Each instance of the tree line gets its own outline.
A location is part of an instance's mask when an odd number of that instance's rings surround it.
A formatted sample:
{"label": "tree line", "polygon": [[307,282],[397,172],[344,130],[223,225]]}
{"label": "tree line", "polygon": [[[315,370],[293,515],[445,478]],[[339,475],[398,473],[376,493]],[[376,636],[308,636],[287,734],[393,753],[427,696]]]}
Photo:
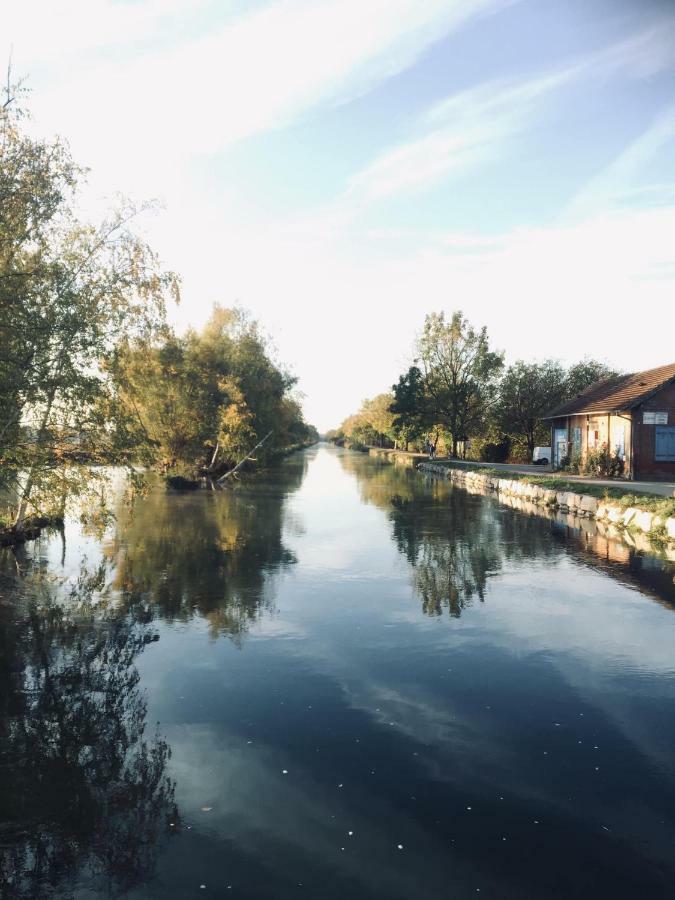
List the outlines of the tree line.
{"label": "tree line", "polygon": [[241,310],[216,307],[205,328],[179,336],[167,323],[167,306],[180,301],[180,281],[138,233],[139,218],[152,207],[121,202],[96,224],[81,221],[76,210],[86,175],[62,140],[36,140],[27,129],[23,90],[7,85],[0,108],[0,491],[15,502],[12,512],[4,511],[4,520],[20,530],[26,518],[62,511],[66,496],[86,491],[92,479],[91,464],[141,463],[194,479],[205,472],[218,475],[271,431],[259,455],[266,460],[287,446],[311,441],[317,434],[304,420],[295,390],[295,379],[278,363],[260,326]]}
{"label": "tree line", "polygon": [[618,374],[603,362],[587,358],[568,367],[554,359],[530,362],[519,360],[507,367],[504,363],[504,354],[491,347],[486,327],[474,328],[461,311],[455,311],[448,320],[443,312],[427,314],[421,334],[414,343],[413,361],[390,391],[364,401],[360,409],[327,436],[339,444],[359,448],[371,445],[419,450],[431,443],[437,450],[453,457],[461,456],[488,461],[530,461],[536,445],[549,446],[550,430],[543,417],[560,403],[572,398],[594,382]]}

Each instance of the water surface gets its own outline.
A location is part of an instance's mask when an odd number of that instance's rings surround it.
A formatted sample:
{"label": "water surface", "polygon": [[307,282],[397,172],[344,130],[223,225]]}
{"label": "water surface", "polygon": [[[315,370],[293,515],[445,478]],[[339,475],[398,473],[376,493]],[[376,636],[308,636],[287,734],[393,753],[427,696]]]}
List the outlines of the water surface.
{"label": "water surface", "polygon": [[652,557],[600,560],[574,531],[367,456],[322,446],[290,458],[282,465],[227,493],[178,495],[157,490],[130,509],[120,503],[116,523],[103,532],[77,525],[2,560],[0,579],[0,893],[6,897],[255,898],[591,898],[672,898],[675,879],[675,569]]}

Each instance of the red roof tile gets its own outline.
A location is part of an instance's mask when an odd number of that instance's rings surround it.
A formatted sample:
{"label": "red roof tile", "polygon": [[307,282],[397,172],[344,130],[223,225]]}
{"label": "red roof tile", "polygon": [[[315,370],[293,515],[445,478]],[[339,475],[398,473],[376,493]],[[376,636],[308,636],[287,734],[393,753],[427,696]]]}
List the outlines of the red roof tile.
{"label": "red roof tile", "polygon": [[574,398],[565,402],[549,413],[544,418],[554,418],[577,414],[615,412],[631,409],[642,402],[670,381],[675,380],[675,363],[650,370],[606,379],[596,382]]}

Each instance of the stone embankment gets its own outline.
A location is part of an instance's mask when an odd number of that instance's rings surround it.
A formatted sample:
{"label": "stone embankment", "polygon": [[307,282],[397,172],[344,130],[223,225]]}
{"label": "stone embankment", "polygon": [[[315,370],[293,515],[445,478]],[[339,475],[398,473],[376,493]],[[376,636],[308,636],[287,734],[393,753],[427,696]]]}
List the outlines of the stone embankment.
{"label": "stone embankment", "polygon": [[654,550],[653,544],[666,545],[667,556],[675,555],[675,516],[665,519],[649,511],[636,508],[625,509],[609,500],[571,491],[559,491],[522,480],[500,477],[474,470],[456,469],[432,462],[422,462],[416,467],[422,472],[450,480],[468,490],[483,493],[496,493],[500,499],[505,498],[525,501],[541,509],[542,513],[564,513],[576,518],[594,519],[599,529],[613,536],[621,535],[628,543],[649,552]]}

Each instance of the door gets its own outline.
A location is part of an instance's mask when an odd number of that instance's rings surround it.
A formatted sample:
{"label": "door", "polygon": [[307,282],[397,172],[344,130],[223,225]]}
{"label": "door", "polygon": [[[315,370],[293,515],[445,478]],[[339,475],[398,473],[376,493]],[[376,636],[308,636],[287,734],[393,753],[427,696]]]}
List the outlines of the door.
{"label": "door", "polygon": [[567,428],[554,428],[554,445],[552,449],[553,457],[553,462],[554,468],[560,468],[561,462],[568,453]]}

